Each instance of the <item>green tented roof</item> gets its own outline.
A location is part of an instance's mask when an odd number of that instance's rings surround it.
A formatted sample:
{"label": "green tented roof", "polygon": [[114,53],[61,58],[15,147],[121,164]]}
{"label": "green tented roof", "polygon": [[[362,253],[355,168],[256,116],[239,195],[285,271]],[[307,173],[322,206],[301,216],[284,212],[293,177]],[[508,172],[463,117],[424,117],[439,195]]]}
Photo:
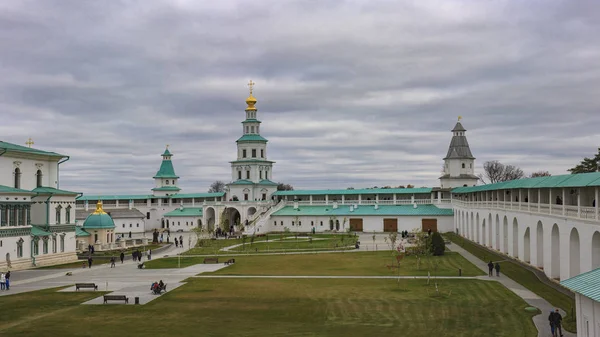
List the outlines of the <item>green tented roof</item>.
{"label": "green tented roof", "polygon": [[[153,178],[164,178],[175,179],[180,178],[175,174],[173,165],[171,160],[169,159],[163,159],[163,160],[159,169],[159,170]],[[165,152],[165,153],[168,152],[168,148]]]}
{"label": "green tented roof", "polygon": [[248,134],[244,135],[235,142],[246,141],[251,141],[268,142],[268,140],[263,137],[259,135],[253,134]]}
{"label": "green tented roof", "polygon": [[165,217],[199,217],[203,216],[203,209],[201,208],[187,208],[179,209],[179,208],[174,210],[163,215]]}
{"label": "green tented roof", "polygon": [[0,193],[7,193],[14,194],[12,193],[23,194],[27,194],[31,195],[34,194],[33,192],[21,189],[19,189],[13,188],[8,186],[0,185]]}
{"label": "green tented roof", "polygon": [[51,187],[38,187],[31,191],[31,192],[42,194],[66,195],[75,195],[79,194],[79,192],[75,192],[63,190],[61,190]]}
{"label": "green tented roof", "polygon": [[48,156],[62,158],[68,157],[67,156],[53,152],[44,151],[19,145],[6,142],[0,140],[0,152],[5,152],[2,150],[18,152],[27,154],[31,154]]}
{"label": "green tented roof", "polygon": [[415,209],[413,205],[379,205],[378,210],[372,205],[362,205],[350,212],[350,205],[338,205],[338,209],[333,209],[332,205],[300,205],[297,210],[291,206],[287,206],[272,214],[272,216],[379,216],[451,216],[454,214],[452,209],[445,209],[439,208],[434,205],[419,205]]}
{"label": "green tented roof", "polygon": [[242,180],[237,180],[229,184],[230,185],[250,185],[254,184],[253,182],[249,180],[241,179]]}
{"label": "green tented roof", "polygon": [[573,291],[589,298],[595,301],[600,302],[600,268],[584,273],[568,279],[561,282],[561,285]]}
{"label": "green tented roof", "polygon": [[452,193],[470,193],[484,191],[504,190],[509,189],[532,188],[559,188],[582,187],[600,186],[600,172],[592,172],[594,173],[589,173],[562,175],[545,177],[527,178],[492,184],[466,187],[459,187],[452,190]]}
{"label": "green tented roof", "polygon": [[76,235],[76,237],[86,237],[91,235],[91,234],[85,231],[85,230],[78,226],[76,226],[76,231],[75,229]]}
{"label": "green tented roof", "polygon": [[163,156],[172,156],[172,155],[168,149],[167,147],[162,155]]}
{"label": "green tented roof", "polygon": [[159,187],[151,189],[154,191],[177,191],[182,190],[178,187],[174,186],[162,186],[164,187]]}
{"label": "green tented roof", "polygon": [[53,234],[51,233],[46,231],[36,226],[32,226],[31,229],[31,235],[40,237],[43,236],[49,236]]}
{"label": "green tented roof", "polygon": [[219,192],[215,193],[202,193],[182,194],[177,194],[171,195],[168,197],[173,198],[178,198],[176,199],[182,198],[180,199],[187,198],[206,198],[223,197],[225,194],[225,192]]}
{"label": "green tented roof", "polygon": [[370,194],[427,194],[432,192],[432,188],[406,188],[402,189],[398,188],[386,189],[376,188],[378,189],[356,189],[334,190],[302,190],[282,191],[278,191],[274,193],[274,195],[281,196],[297,196],[320,195],[347,195]]}

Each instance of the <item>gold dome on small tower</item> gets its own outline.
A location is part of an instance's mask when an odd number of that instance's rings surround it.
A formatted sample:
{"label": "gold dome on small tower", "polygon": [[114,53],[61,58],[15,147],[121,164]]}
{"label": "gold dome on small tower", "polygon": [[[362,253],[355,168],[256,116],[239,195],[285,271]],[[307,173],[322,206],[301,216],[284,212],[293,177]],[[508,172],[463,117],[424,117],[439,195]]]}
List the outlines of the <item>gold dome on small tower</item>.
{"label": "gold dome on small tower", "polygon": [[248,84],[249,88],[250,95],[249,96],[246,100],[247,108],[245,109],[246,111],[251,110],[255,111],[257,110],[255,106],[256,102],[257,102],[256,98],[252,95],[253,91],[253,87],[255,84],[251,79]]}

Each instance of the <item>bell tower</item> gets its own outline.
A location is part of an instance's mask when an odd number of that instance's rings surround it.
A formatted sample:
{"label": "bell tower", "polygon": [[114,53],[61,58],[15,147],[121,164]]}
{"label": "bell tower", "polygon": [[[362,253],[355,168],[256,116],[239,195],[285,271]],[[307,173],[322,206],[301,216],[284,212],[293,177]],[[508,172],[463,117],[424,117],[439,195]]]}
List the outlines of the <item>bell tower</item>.
{"label": "bell tower", "polygon": [[465,134],[466,130],[461,123],[462,118],[460,115],[455,126],[452,130],[453,134],[447,154],[444,160],[444,167],[443,174],[440,178],[442,189],[468,186],[475,186],[479,178],[474,174],[475,158],[472,154]]}

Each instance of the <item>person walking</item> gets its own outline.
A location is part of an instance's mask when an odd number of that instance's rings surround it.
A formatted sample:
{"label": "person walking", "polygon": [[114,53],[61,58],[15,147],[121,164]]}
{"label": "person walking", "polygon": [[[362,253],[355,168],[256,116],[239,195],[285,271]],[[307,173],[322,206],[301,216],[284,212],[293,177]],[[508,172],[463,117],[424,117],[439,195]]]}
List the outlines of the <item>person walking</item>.
{"label": "person walking", "polygon": [[8,290],[9,290],[10,286],[10,271],[8,271],[5,276],[5,289]]}
{"label": "person walking", "polygon": [[176,237],[174,240],[176,248],[178,247],[178,240]]}
{"label": "person walking", "polygon": [[179,238],[180,247],[183,248],[183,237],[181,234]]}
{"label": "person walking", "polygon": [[494,265],[492,261],[491,261],[488,263],[489,275],[491,278],[493,275],[493,273]]}
{"label": "person walking", "polygon": [[0,272],[0,290],[4,290],[5,288],[6,281],[5,274],[2,272]]}
{"label": "person walking", "polygon": [[554,319],[555,335],[558,337],[558,336],[563,337],[562,330],[562,316],[560,313],[558,307],[555,311],[554,315]]}
{"label": "person walking", "polygon": [[550,325],[551,331],[553,337],[556,337],[554,321],[554,312],[555,311],[551,310],[549,316],[548,315],[548,320]]}
{"label": "person walking", "polygon": [[151,259],[151,250],[148,250],[147,256],[148,254],[147,258],[149,262]]}
{"label": "person walking", "polygon": [[111,264],[110,268],[115,268],[115,260],[116,260],[114,256],[110,259]]}
{"label": "person walking", "polygon": [[120,255],[120,260],[123,265],[125,255],[124,252],[121,252]]}
{"label": "person walking", "polygon": [[499,262],[496,262],[495,267],[496,272],[496,276],[499,277],[500,275],[500,267]]}
{"label": "person walking", "polygon": [[137,261],[137,256],[136,251],[132,251],[132,259],[134,262]]}
{"label": "person walking", "polygon": [[142,254],[138,249],[137,251],[138,261],[141,262],[142,260]]}
{"label": "person walking", "polygon": [[91,268],[93,261],[92,257],[90,255],[88,258],[88,268]]}

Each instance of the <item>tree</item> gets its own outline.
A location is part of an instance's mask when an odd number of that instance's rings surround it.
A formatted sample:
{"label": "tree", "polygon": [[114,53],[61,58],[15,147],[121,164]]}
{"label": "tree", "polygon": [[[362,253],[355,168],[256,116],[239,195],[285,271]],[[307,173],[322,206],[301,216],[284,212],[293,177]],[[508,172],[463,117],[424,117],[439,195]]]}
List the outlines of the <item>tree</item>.
{"label": "tree", "polygon": [[600,171],[600,148],[598,148],[598,153],[592,158],[585,157],[578,165],[568,170],[571,174],[584,173],[588,173]]}
{"label": "tree", "polygon": [[524,177],[524,172],[519,168],[515,166],[511,165],[507,165],[503,164],[498,161],[488,161],[484,163],[484,173],[479,175],[479,179],[485,184],[490,183],[496,183],[500,182],[513,180],[520,179]]}
{"label": "tree", "polygon": [[214,182],[210,185],[208,192],[209,193],[213,193],[224,192],[225,188],[225,183],[222,181],[218,180]]}
{"label": "tree", "polygon": [[441,235],[437,232],[433,232],[431,240],[432,252],[434,256],[439,256],[444,255],[445,248],[445,244],[444,240]]}
{"label": "tree", "polygon": [[407,188],[411,189],[409,188],[414,188],[414,185],[410,184],[409,184],[405,187]]}
{"label": "tree", "polygon": [[294,190],[293,186],[289,184],[282,183],[278,183],[277,190],[280,191],[290,191]]}
{"label": "tree", "polygon": [[536,172],[531,173],[529,177],[531,178],[542,177],[547,177],[552,175],[548,172],[550,171],[538,171]]}

